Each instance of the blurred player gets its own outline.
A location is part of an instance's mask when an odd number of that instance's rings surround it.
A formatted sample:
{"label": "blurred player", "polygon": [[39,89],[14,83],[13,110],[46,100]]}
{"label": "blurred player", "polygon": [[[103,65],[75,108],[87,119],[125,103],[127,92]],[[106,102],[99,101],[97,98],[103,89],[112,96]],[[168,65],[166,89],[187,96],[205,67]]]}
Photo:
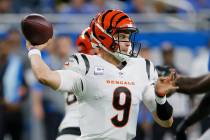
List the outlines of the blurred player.
{"label": "blurred player", "polygon": [[[176,81],[176,85],[179,85],[180,87],[181,88],[176,91],[190,95],[200,94],[206,92],[207,92],[205,96],[202,99],[199,105],[196,110],[184,119],[177,129],[177,140],[182,140],[186,139],[186,135],[185,132],[188,127],[200,120],[206,117],[210,114],[210,104],[209,99],[210,101],[210,93],[209,95],[210,86],[209,88],[210,82],[210,74],[207,74],[203,76],[191,78],[193,77],[186,77],[180,76]],[[210,136],[210,129],[209,129],[198,139],[201,140],[209,140]]]}
{"label": "blurred player", "polygon": [[[210,75],[208,74],[198,77],[190,77],[178,76],[177,80],[175,82],[178,87],[179,85],[179,89],[176,91],[178,92],[189,95],[193,95],[200,94],[207,92],[205,96],[202,99],[200,103],[197,108],[178,125],[177,130],[177,135],[176,139],[179,140],[187,140],[186,132],[185,132],[187,128],[197,122],[206,117],[210,114],[210,104],[209,99],[210,101],[210,93],[209,95],[210,86],[209,88],[210,82]],[[170,72],[170,67],[163,67],[159,66],[155,68],[159,71],[157,72],[161,73],[163,75],[168,75]],[[208,140],[210,137],[210,129],[209,129],[198,139],[201,140]]]}
{"label": "blurred player", "polygon": [[90,34],[91,32],[90,27],[87,27],[87,28],[82,31],[82,32],[78,37],[76,41],[76,46],[79,53],[82,53],[91,55],[95,54],[90,41]]}
{"label": "blurred player", "polygon": [[[133,21],[124,12],[117,10],[108,10],[97,16],[91,26],[91,41],[95,46],[99,47],[99,55],[94,55],[76,54],[69,58],[69,69],[53,71],[45,64],[40,56],[39,46],[33,46],[28,43],[27,46],[30,50],[28,54],[31,62],[31,65],[35,75],[40,82],[52,88],[65,92],[71,92],[75,94],[79,104],[81,137],[78,140],[97,139],[130,140],[135,137],[137,121],[138,109],[140,101],[143,101],[148,108],[152,113],[155,120],[163,127],[171,127],[173,120],[172,115],[173,109],[166,99],[166,94],[176,89],[172,84],[174,82],[173,73],[170,77],[162,78],[157,81],[157,74],[153,64],[149,61],[142,58],[137,58],[140,46],[133,41],[137,28],[134,25]],[[47,45],[49,42],[41,46]]]}
{"label": "blurred player", "polygon": [[[177,130],[177,140],[184,140],[182,139],[187,137],[186,136],[185,132],[188,127],[206,117],[210,114],[210,101],[209,103],[210,97],[210,89],[209,84],[210,86],[210,74],[206,74],[201,76],[192,78],[193,77],[186,77],[180,76],[176,81],[176,85],[180,85],[180,90],[179,88],[178,92],[182,92],[189,95],[193,95],[197,94],[206,93],[202,99],[200,103],[196,109],[190,115],[186,117],[178,127]],[[201,140],[208,140],[210,137],[210,129],[209,129],[198,139]],[[208,67],[208,71],[210,71],[210,57],[209,55]]]}

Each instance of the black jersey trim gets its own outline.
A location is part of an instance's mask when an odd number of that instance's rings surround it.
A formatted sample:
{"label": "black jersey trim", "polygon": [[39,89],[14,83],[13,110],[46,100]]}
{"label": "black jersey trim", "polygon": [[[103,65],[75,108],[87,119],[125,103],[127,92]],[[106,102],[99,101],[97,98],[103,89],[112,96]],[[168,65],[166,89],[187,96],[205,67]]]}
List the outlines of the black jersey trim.
{"label": "black jersey trim", "polygon": [[149,80],[150,78],[150,61],[146,59],[145,58],[146,64],[146,70],[148,77]]}
{"label": "black jersey trim", "polygon": [[79,61],[77,56],[76,55],[72,55],[72,56],[77,62],[79,65]]}
{"label": "black jersey trim", "polygon": [[58,133],[57,137],[64,135],[68,135],[69,134],[79,136],[81,135],[80,128],[78,127],[67,127],[69,128],[65,128],[59,132]]}
{"label": "black jersey trim", "polygon": [[82,92],[84,89],[84,87],[82,79],[80,79],[81,81]]}
{"label": "black jersey trim", "polygon": [[90,64],[88,59],[86,55],[82,54],[81,55],[81,56],[83,59],[85,63],[86,69],[85,75],[86,74],[87,74],[90,68]]}

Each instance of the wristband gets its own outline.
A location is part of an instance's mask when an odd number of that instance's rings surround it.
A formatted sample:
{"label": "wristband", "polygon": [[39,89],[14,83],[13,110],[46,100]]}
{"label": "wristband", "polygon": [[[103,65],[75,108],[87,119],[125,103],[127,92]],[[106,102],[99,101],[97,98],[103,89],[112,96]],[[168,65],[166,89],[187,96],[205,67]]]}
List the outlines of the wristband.
{"label": "wristband", "polygon": [[157,103],[157,110],[156,108],[157,115],[159,118],[159,119],[164,121],[170,119],[173,113],[173,108],[167,101],[163,104],[162,105]]}
{"label": "wristband", "polygon": [[155,99],[157,103],[161,105],[165,103],[167,101],[166,96],[160,97],[156,95]]}
{"label": "wristband", "polygon": [[28,56],[30,59],[32,55],[39,55],[41,58],[41,54],[40,50],[36,49],[31,49],[30,51],[29,49]]}

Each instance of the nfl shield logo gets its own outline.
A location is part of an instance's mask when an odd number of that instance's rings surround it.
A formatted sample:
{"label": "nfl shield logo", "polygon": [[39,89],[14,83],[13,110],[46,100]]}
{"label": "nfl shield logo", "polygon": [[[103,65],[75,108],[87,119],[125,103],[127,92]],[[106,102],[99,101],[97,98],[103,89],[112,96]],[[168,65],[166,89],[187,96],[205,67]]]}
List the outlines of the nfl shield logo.
{"label": "nfl shield logo", "polygon": [[96,66],[94,69],[94,75],[103,75],[104,73],[104,68],[99,66]]}

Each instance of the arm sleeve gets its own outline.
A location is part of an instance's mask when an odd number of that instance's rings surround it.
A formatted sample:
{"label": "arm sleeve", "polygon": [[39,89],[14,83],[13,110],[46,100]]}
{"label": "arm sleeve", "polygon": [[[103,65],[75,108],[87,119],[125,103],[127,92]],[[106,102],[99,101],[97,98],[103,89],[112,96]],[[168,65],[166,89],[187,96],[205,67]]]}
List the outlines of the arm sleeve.
{"label": "arm sleeve", "polygon": [[156,107],[157,107],[155,99],[155,87],[154,87],[156,80],[157,82],[158,76],[157,72],[156,70],[153,64],[153,63],[148,60],[146,60],[146,67],[148,78],[148,82],[149,80],[148,84],[145,89],[142,95],[142,98],[145,105],[148,109],[151,113],[152,112],[156,111]]}
{"label": "arm sleeve", "polygon": [[155,98],[154,85],[148,85],[145,89],[142,95],[143,102],[149,111],[152,112],[156,111],[157,104],[156,103]]}
{"label": "arm sleeve", "polygon": [[158,78],[158,74],[157,71],[152,62],[150,62],[151,67],[150,65],[150,71],[149,84],[155,84]]}
{"label": "arm sleeve", "polygon": [[64,69],[71,70],[78,73],[82,75],[85,75],[86,71],[86,68],[85,63],[81,55],[82,54],[75,54],[71,55],[65,63],[64,65]]}
{"label": "arm sleeve", "polygon": [[57,89],[58,91],[67,92],[73,92],[77,97],[81,97],[84,92],[85,82],[85,81],[82,75],[78,73],[71,70],[59,70],[57,71],[60,77],[60,81],[61,80],[59,88]]}

